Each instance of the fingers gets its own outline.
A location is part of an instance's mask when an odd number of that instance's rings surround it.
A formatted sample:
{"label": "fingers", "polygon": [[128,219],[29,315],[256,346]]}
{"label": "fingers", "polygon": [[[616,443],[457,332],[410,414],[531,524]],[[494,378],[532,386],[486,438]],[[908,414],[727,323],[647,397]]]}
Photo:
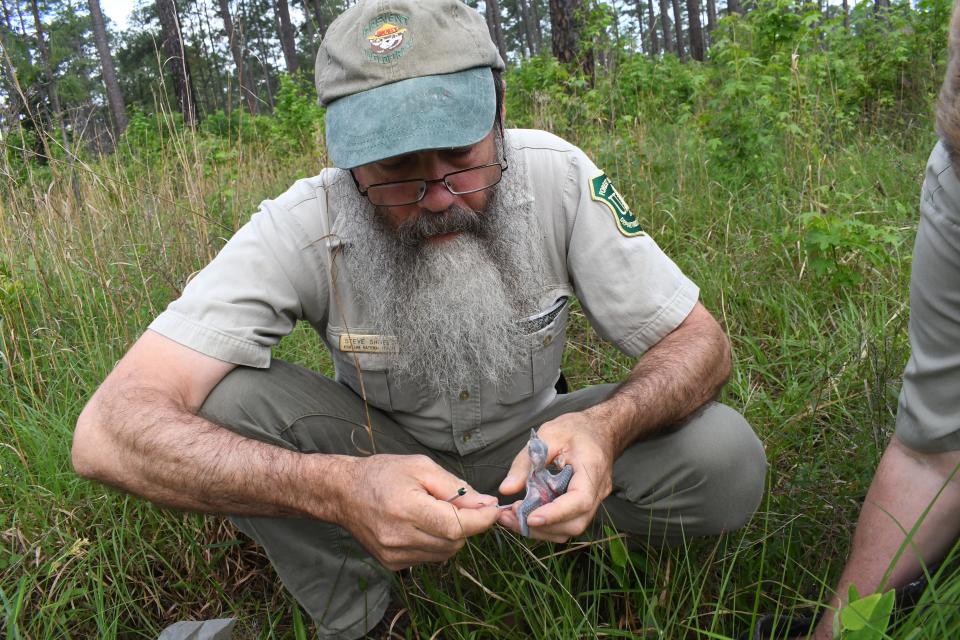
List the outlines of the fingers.
{"label": "fingers", "polygon": [[394,537],[385,536],[377,550],[377,560],[385,567],[393,571],[429,562],[442,562],[457,553],[466,544],[464,539],[451,541],[438,539],[422,532],[418,531],[402,535],[398,534]]}
{"label": "fingers", "polygon": [[433,534],[448,540],[460,539],[479,534],[489,529],[498,520],[499,512],[494,503],[481,507],[461,508],[451,505],[440,504],[436,509],[437,517],[434,521]]}
{"label": "fingers", "polygon": [[437,500],[451,503],[461,509],[488,507],[497,503],[496,497],[477,492],[466,482],[444,469],[431,459],[423,456],[417,456],[424,459],[416,461],[423,467],[418,476],[419,481],[424,490],[431,496]]}
{"label": "fingers", "polygon": [[[575,474],[567,493],[531,512],[527,519],[531,538],[563,543],[572,537],[580,535],[590,526],[600,502],[593,485],[582,474],[580,478]],[[515,508],[502,510],[498,519],[499,524],[519,534],[519,521]]]}
{"label": "fingers", "polygon": [[[557,543],[562,543],[567,541],[572,537],[582,532],[582,531],[576,533],[564,531],[557,531],[547,527],[534,528],[531,524],[530,533],[532,539],[544,540]],[[514,510],[503,510],[500,515],[498,522],[503,526],[518,534],[520,534],[519,521]],[[532,513],[537,513],[537,509]]]}
{"label": "fingers", "polygon": [[518,493],[524,489],[526,481],[530,468],[530,461],[526,446],[514,459],[506,477],[501,483],[497,491],[504,495],[512,495]]}
{"label": "fingers", "polygon": [[496,507],[495,503],[479,508],[455,509],[453,515],[457,521],[457,528],[453,530],[458,532],[460,538],[472,536],[483,532],[487,530],[497,522],[500,510]]}
{"label": "fingers", "polygon": [[569,537],[579,535],[584,532],[592,520],[596,511],[596,504],[592,495],[572,491],[533,511],[528,517],[528,525],[539,533],[547,535],[561,535]]}
{"label": "fingers", "polygon": [[446,500],[459,509],[472,509],[489,507],[493,507],[497,506],[498,502],[496,497],[479,493],[472,489],[467,485],[463,496],[457,497],[455,500]]}
{"label": "fingers", "polygon": [[496,498],[471,491],[451,502],[433,499],[426,495],[417,505],[417,517],[410,520],[418,530],[440,540],[449,541],[458,540],[487,531],[496,521],[500,511],[496,507]]}
{"label": "fingers", "polygon": [[499,510],[493,505],[460,509],[451,504],[433,499],[427,496],[426,501],[416,504],[404,522],[380,529],[377,538],[377,559],[388,569],[395,570],[421,563],[443,561],[455,554],[463,547],[468,537],[487,530],[496,522]]}

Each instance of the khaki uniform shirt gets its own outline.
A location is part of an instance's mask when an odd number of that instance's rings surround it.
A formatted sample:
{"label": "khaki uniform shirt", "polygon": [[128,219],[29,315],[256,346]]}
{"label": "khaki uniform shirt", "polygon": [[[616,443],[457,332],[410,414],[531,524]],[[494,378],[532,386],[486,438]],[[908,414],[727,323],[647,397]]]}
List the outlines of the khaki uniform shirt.
{"label": "khaki uniform shirt", "polygon": [[271,348],[301,320],[311,324],[331,351],[338,380],[361,394],[361,378],[368,403],[388,413],[422,444],[435,449],[467,455],[523,428],[554,399],[569,313],[565,298],[575,294],[595,331],[630,356],[640,355],[679,325],[697,302],[699,290],[643,231],[608,179],[579,149],[548,132],[512,129],[506,133],[511,172],[523,176],[522,188],[540,231],[546,265],[543,286],[531,295],[540,302],[543,317],[530,324],[524,364],[495,382],[476,381],[452,397],[438,397],[418,381],[390,375],[388,338],[377,336],[364,315],[363,302],[352,295],[349,275],[336,257],[344,241],[338,234],[338,213],[359,197],[347,171],[327,169],[314,178],[301,180],[279,198],[263,202],[260,209],[149,328],[181,344],[221,360],[252,367],[269,367]]}
{"label": "khaki uniform shirt", "polygon": [[934,452],[960,449],[960,180],[943,143],[937,143],[929,158],[921,191],[920,218],[914,251],[910,285],[910,315],[909,330],[911,355],[904,372],[896,424],[896,436],[906,445],[916,450]]}

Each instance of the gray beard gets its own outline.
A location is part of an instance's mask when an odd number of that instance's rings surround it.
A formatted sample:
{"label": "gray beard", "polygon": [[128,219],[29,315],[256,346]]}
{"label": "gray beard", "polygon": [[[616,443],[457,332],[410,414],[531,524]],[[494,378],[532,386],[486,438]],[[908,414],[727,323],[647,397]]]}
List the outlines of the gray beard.
{"label": "gray beard", "polygon": [[[346,256],[352,287],[365,308],[373,329],[382,335],[395,336],[399,352],[391,356],[392,374],[423,384],[437,394],[450,397],[479,382],[494,383],[518,367],[528,355],[523,329],[518,320],[537,311],[537,295],[543,286],[542,250],[530,203],[524,201],[525,176],[519,163],[512,163],[499,185],[492,189],[484,212],[474,212],[456,207],[442,215],[427,212],[394,230],[370,204],[343,212],[343,235],[350,239]],[[461,234],[438,243],[424,243],[426,237],[458,230]]]}

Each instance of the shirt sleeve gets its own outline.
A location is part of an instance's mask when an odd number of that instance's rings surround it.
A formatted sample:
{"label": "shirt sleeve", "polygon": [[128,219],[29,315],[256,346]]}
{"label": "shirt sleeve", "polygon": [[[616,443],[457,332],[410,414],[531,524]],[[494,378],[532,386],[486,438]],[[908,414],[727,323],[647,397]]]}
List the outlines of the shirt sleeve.
{"label": "shirt sleeve", "polygon": [[910,312],[909,333],[911,354],[904,372],[896,424],[896,436],[906,445],[919,451],[943,451],[960,449],[960,182],[944,148],[938,143],[929,161],[921,194],[921,215],[914,250],[910,286]]}
{"label": "shirt sleeve", "polygon": [[631,357],[642,354],[681,324],[698,300],[699,290],[643,229],[607,175],[577,149],[564,188],[563,202],[567,212],[568,228],[567,261],[570,278],[590,322],[600,335]]}
{"label": "shirt sleeve", "polygon": [[317,323],[326,313],[326,268],[313,237],[317,233],[308,233],[297,214],[289,208],[282,197],[275,201],[265,201],[247,224],[237,231],[215,258],[189,282],[179,298],[171,303],[150,325],[150,329],[183,345],[212,357],[235,364],[262,368],[269,367],[272,347],[291,331],[301,317]]}

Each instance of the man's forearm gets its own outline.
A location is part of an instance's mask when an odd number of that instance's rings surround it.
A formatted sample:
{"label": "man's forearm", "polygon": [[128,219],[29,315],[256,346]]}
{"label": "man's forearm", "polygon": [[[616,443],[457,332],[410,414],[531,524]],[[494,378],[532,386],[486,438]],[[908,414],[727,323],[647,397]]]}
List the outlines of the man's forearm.
{"label": "man's forearm", "polygon": [[80,474],[142,496],[156,503],[180,509],[210,513],[264,516],[304,516],[334,522],[338,520],[340,487],[349,486],[351,462],[347,457],[316,454],[307,455],[243,437],[197,416],[161,393],[144,387],[119,385],[98,391],[79,419],[74,444],[74,466]]}
{"label": "man's forearm", "polygon": [[683,323],[649,350],[634,367],[629,378],[605,401],[586,411],[611,445],[614,456],[618,455],[635,441],[654,436],[663,429],[677,423],[717,395],[729,375],[731,358],[729,342],[719,325],[699,303]]}

